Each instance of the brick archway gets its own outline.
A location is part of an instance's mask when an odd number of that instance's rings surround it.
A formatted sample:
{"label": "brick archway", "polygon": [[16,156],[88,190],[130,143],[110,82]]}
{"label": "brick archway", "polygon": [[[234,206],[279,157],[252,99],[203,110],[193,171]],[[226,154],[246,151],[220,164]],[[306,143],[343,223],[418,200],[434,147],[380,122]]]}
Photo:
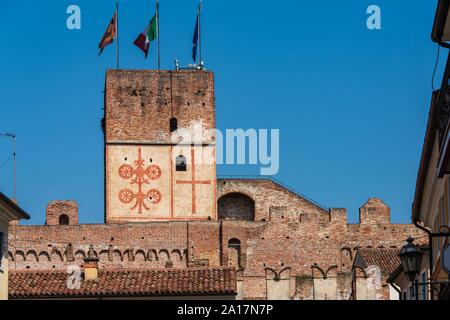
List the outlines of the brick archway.
{"label": "brick archway", "polygon": [[255,217],[255,203],[253,199],[246,195],[238,192],[233,192],[225,195],[218,199],[218,211],[219,219],[240,220],[246,220],[253,221]]}

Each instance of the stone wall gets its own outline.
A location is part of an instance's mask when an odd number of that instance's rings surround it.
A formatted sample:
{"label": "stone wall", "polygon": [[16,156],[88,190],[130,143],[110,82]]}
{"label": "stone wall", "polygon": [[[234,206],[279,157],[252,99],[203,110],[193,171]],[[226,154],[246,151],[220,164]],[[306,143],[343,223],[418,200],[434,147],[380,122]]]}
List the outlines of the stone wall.
{"label": "stone wall", "polygon": [[411,225],[389,224],[389,209],[380,199],[370,199],[361,209],[362,213],[370,210],[370,219],[363,219],[360,224],[347,224],[345,209],[334,209],[326,210],[269,180],[257,180],[223,179],[218,181],[218,198],[227,194],[241,192],[253,199],[255,206],[255,221],[237,220],[183,221],[61,226],[11,226],[9,248],[10,270],[33,269],[64,269],[71,264],[81,264],[91,244],[100,259],[100,268],[182,268],[198,266],[234,265],[238,270],[239,294],[245,299],[283,298],[289,290],[291,299],[349,299],[352,289],[351,269],[355,250],[359,247],[401,247],[408,235],[418,236],[418,229]]}

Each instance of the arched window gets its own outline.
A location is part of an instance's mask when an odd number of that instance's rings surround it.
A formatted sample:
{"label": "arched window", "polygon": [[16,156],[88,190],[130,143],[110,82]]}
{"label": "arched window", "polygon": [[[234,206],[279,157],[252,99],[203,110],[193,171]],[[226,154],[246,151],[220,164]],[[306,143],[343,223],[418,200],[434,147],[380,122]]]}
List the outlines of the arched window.
{"label": "arched window", "polygon": [[219,219],[247,220],[251,221],[254,220],[255,214],[255,202],[249,197],[243,194],[239,193],[230,193],[223,196],[218,200],[218,209]]}
{"label": "arched window", "polygon": [[229,266],[233,266],[239,268],[241,267],[241,243],[239,239],[233,238],[228,241],[228,264]]}
{"label": "arched window", "polygon": [[176,171],[187,171],[187,161],[185,156],[181,155],[176,158]]}
{"label": "arched window", "polygon": [[177,120],[176,118],[171,118],[170,121],[170,131],[172,132],[176,131],[178,127]]}
{"label": "arched window", "polygon": [[69,217],[65,214],[61,214],[59,217],[59,225],[69,225]]}
{"label": "arched window", "polygon": [[240,250],[241,243],[240,240],[236,239],[237,238],[233,238],[229,240],[228,245],[229,248],[234,248]]}

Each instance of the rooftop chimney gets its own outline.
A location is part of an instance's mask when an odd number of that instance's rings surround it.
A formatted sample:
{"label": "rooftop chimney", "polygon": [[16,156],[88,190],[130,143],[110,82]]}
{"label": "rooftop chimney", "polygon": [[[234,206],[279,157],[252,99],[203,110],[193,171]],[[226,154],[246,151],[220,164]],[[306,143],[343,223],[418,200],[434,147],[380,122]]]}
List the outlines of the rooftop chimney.
{"label": "rooftop chimney", "polygon": [[98,279],[98,262],[99,260],[95,253],[92,245],[91,245],[88,252],[88,257],[84,259],[84,280],[87,281],[97,281]]}

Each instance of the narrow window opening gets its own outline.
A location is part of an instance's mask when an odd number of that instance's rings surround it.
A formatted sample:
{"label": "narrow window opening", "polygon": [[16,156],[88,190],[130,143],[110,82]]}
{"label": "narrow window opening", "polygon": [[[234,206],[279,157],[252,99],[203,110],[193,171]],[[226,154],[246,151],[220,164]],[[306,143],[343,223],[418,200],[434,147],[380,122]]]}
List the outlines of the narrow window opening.
{"label": "narrow window opening", "polygon": [[62,214],[61,216],[60,214],[59,221],[59,225],[69,225],[69,218],[66,214]]}
{"label": "narrow window opening", "polygon": [[171,118],[170,121],[170,131],[172,132],[176,131],[178,127],[177,120],[176,118]]}
{"label": "narrow window opening", "polygon": [[182,155],[181,155],[176,158],[176,171],[187,171],[187,166],[186,157],[185,157]]}

